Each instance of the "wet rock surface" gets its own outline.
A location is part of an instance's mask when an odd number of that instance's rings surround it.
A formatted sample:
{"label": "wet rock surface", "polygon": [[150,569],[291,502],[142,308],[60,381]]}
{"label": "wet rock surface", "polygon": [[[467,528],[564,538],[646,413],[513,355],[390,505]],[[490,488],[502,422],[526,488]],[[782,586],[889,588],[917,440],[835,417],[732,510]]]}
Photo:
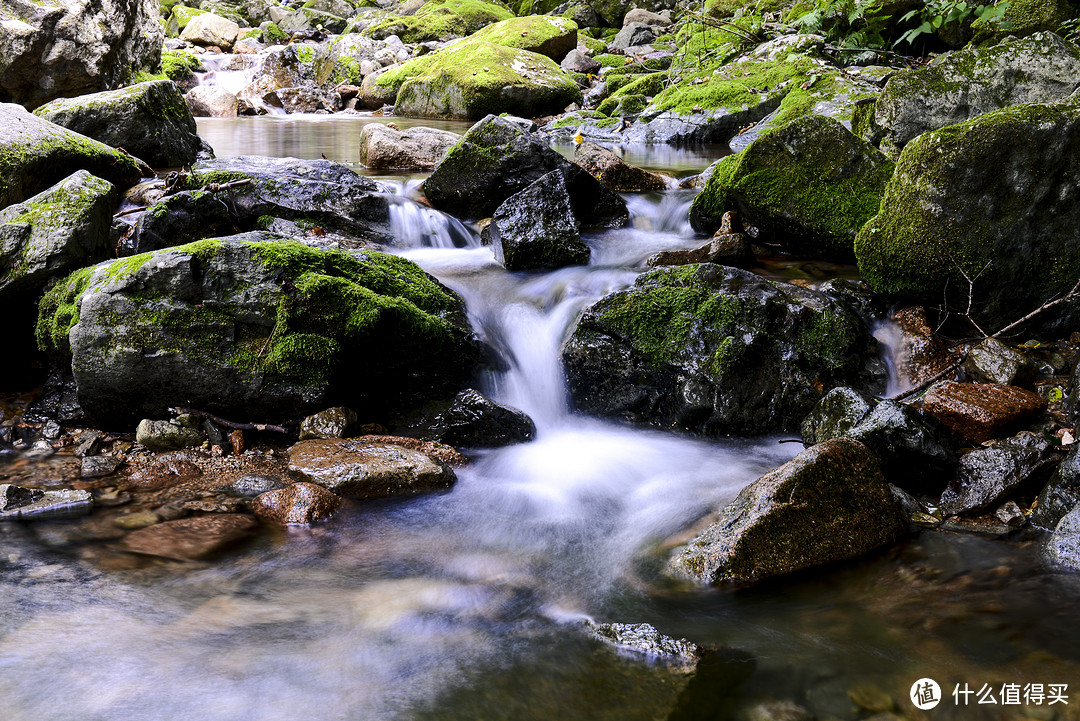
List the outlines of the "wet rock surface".
{"label": "wet rock surface", "polygon": [[1080,504],[1080,446],[1075,445],[1058,467],[1054,471],[1046,485],[1040,492],[1030,518],[1033,524],[1045,530],[1052,531],[1064,515]]}
{"label": "wet rock surface", "polygon": [[883,473],[891,482],[906,490],[916,491],[929,489],[938,490],[956,469],[957,457],[947,428],[928,413],[896,401],[884,400],[846,433],[845,437],[859,441],[872,451],[878,459]]}
{"label": "wet rock surface", "polygon": [[979,448],[965,455],[959,462],[956,480],[950,483],[941,497],[941,509],[944,514],[959,514],[970,513],[994,507],[1012,493],[1025,486],[1037,488],[1043,484],[1054,463],[1060,461],[1048,440],[1037,434],[1025,432],[1010,438],[995,441],[990,447]]}
{"label": "wet rock surface", "polygon": [[871,412],[872,406],[862,394],[852,388],[838,387],[826,393],[803,422],[801,430],[803,443],[808,446],[845,435]]}
{"label": "wet rock surface", "polygon": [[677,639],[663,634],[650,624],[644,623],[635,624],[619,623],[586,623],[586,629],[596,638],[621,650],[638,653],[650,658],[691,667],[695,666],[704,653],[703,649],[695,643],[681,638]]}
{"label": "wet rock surface", "polygon": [[123,538],[117,545],[119,549],[129,552],[183,561],[204,559],[250,537],[258,527],[258,522],[249,515],[222,513],[167,521],[133,531]]}
{"label": "wet rock surface", "polygon": [[439,401],[428,404],[406,419],[404,424],[394,429],[397,434],[447,444],[455,447],[472,448],[495,447],[533,440],[536,430],[534,424],[527,414],[517,409],[494,402],[476,391],[469,389],[461,392],[449,401]]}
{"label": "wet rock surface", "polygon": [[584,265],[588,263],[591,250],[581,239],[564,178],[559,171],[552,171],[508,198],[496,209],[489,225],[485,227],[483,237],[488,244],[498,243],[508,270],[548,270],[569,265]]}
{"label": "wet rock surface", "polygon": [[0,484],[0,520],[41,520],[74,518],[86,515],[92,511],[93,505],[91,494],[84,490],[63,489],[59,490],[42,490],[22,487],[11,484]]}
{"label": "wet rock surface", "polygon": [[959,436],[972,442],[979,443],[1001,435],[1009,427],[1033,418],[1046,408],[1046,401],[1034,393],[1017,387],[988,384],[963,384],[949,381],[933,385],[923,397],[922,404],[923,409],[940,420]]}
{"label": "wet rock surface", "polygon": [[268,491],[256,496],[251,503],[252,509],[256,516],[262,520],[283,525],[300,524],[310,524],[329,518],[341,507],[342,502],[339,497],[319,485],[305,482],[298,482],[281,489]]}
{"label": "wet rock surface", "polygon": [[319,485],[338,495],[359,499],[391,497],[436,491],[451,487],[456,479],[453,470],[439,459],[401,445],[362,438],[336,441],[316,440],[302,441],[289,449],[289,471],[297,477]]}

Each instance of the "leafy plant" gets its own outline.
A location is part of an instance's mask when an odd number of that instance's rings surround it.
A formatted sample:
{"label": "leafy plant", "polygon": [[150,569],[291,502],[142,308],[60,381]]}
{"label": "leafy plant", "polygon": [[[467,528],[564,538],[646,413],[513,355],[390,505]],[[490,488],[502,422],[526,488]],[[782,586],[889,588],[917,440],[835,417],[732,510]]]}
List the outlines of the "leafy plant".
{"label": "leafy plant", "polygon": [[988,23],[1001,23],[1009,4],[1008,0],[994,4],[979,4],[965,0],[927,0],[923,7],[909,12],[900,18],[900,24],[915,19],[920,20],[919,24],[905,32],[893,45],[905,43],[910,44],[924,34],[932,34],[953,23],[960,24],[976,19]]}
{"label": "leafy plant", "polygon": [[890,16],[882,14],[880,0],[816,0],[813,9],[795,20],[793,24],[802,33],[818,33],[825,36],[826,40],[843,48],[883,48],[886,44],[884,37],[889,25]]}

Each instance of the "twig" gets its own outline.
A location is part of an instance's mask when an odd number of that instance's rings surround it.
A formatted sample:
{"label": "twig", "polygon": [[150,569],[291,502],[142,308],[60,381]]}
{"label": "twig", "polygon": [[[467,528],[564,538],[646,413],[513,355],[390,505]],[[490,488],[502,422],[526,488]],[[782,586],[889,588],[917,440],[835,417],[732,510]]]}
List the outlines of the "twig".
{"label": "twig", "polygon": [[275,425],[254,423],[256,424],[239,423],[226,420],[206,412],[187,408],[171,408],[170,411],[179,415],[185,414],[200,417],[211,421],[221,426],[228,428],[242,430],[247,430],[270,431],[285,434],[289,432],[285,428]]}
{"label": "twig", "polygon": [[[959,369],[965,360],[968,354],[968,350],[966,348],[960,359],[925,381],[908,390],[889,398],[888,400],[901,401],[911,396],[919,393],[943,378]],[[882,401],[886,398],[879,397]]]}
{"label": "twig", "polygon": [[131,214],[147,210],[149,206],[141,206],[122,211],[114,214],[113,218],[119,218]]}
{"label": "twig", "polygon": [[1053,307],[1080,295],[1080,278],[1069,292],[1064,296],[1051,300],[1014,322],[1001,329],[989,337],[997,337],[1011,330],[1029,320],[1038,314]]}

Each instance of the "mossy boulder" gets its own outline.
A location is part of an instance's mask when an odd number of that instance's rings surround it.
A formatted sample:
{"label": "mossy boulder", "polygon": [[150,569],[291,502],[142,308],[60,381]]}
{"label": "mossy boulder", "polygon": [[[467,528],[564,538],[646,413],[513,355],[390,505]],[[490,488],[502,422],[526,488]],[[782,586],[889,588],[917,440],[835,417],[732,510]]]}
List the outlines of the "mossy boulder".
{"label": "mossy boulder", "polygon": [[408,260],[373,252],[323,251],[262,233],[206,241],[81,269],[56,285],[40,303],[37,336],[40,349],[70,361],[79,401],[88,414],[103,422],[127,422],[132,418],[162,416],[170,406],[192,407],[232,418],[283,418],[342,402],[371,418],[453,392],[476,364],[479,355],[466,320],[462,301]]}
{"label": "mossy boulder", "polygon": [[173,38],[178,37],[192,19],[197,16],[208,13],[208,11],[180,4],[173,7],[168,20],[165,24],[165,29],[168,36]]}
{"label": "mossy boulder", "polygon": [[200,59],[192,53],[182,50],[162,51],[161,66],[162,72],[168,79],[173,81],[182,92],[186,92],[198,85],[198,79],[195,73],[204,71],[205,69]]}
{"label": "mossy boulder", "polygon": [[103,92],[66,100],[53,101],[37,109],[35,115],[114,147],[120,147],[155,167],[177,167],[194,163],[203,143],[197,133],[196,123],[181,93],[171,80],[155,80],[116,90]]}
{"label": "mossy boulder", "polygon": [[865,363],[875,352],[864,324],[845,307],[819,293],[796,286],[768,281],[747,271],[707,263],[657,269],[639,277],[632,288],[608,295],[588,308],[562,351],[572,400],[580,410],[594,414],[707,435],[748,434],[796,430],[828,386],[862,383]]}
{"label": "mossy boulder", "polygon": [[513,13],[503,5],[482,0],[436,0],[425,4],[412,16],[394,16],[368,26],[364,33],[379,40],[396,34],[403,42],[414,43],[468,36],[491,24],[514,17]]}
{"label": "mossy boulder", "polygon": [[134,185],[142,175],[139,165],[133,158],[107,145],[34,116],[19,105],[0,103],[0,208],[25,200],[81,169],[85,170],[122,188]]}
{"label": "mossy boulder", "polygon": [[724,212],[735,210],[764,233],[764,239],[782,245],[786,250],[807,256],[842,261],[854,260],[854,238],[864,223],[877,214],[886,183],[892,175],[893,163],[867,142],[853,135],[837,120],[809,114],[762,135],[740,154],[729,156],[721,162],[691,206],[690,220],[696,231],[710,233],[719,228]]}
{"label": "mossy boulder", "polygon": [[732,503],[719,512],[716,520],[671,560],[670,569],[675,575],[710,584],[748,583],[862,556],[878,548],[896,542],[907,533],[903,513],[880,472],[873,454],[860,443],[846,439],[833,439],[804,450],[791,461],[766,474],[742,490]]}
{"label": "mossy boulder", "polygon": [[547,56],[556,62],[561,62],[566,55],[577,47],[577,26],[573,21],[563,17],[533,15],[525,17],[510,18],[485,27],[474,34],[470,40],[489,42],[507,47],[525,50]]}
{"label": "mossy boulder", "polygon": [[1004,6],[1003,12],[993,21],[977,19],[971,24],[971,29],[974,34],[974,42],[982,43],[1009,35],[1024,37],[1042,31],[1057,31],[1065,21],[1077,16],[1077,9],[1067,0],[1011,0],[994,5],[996,10]]}
{"label": "mossy boulder", "polygon": [[[905,147],[883,197],[880,213],[865,225],[856,238],[855,249],[861,273],[874,290],[935,307],[943,304],[954,311],[968,308],[970,287],[964,275],[975,280],[971,288],[971,317],[988,333],[994,333],[1048,301],[1067,293],[1080,277],[1080,176],[1074,159],[1080,151],[1080,108],[1069,104],[1032,104],[1011,107],[919,136]],[[1064,303],[1030,320],[1024,330],[1068,334],[1080,318],[1080,302]],[[960,332],[969,333],[974,329],[965,324]]]}
{"label": "mossy boulder", "polygon": [[505,112],[526,117],[535,117],[558,113],[568,105],[581,102],[581,92],[573,78],[547,56],[481,41],[470,41],[454,45],[433,54],[420,73],[403,82],[396,97],[395,114],[418,117],[458,118],[476,120],[488,114]]}
{"label": "mossy boulder", "polygon": [[1049,103],[1065,99],[1080,86],[1080,47],[1051,33],[1043,32],[1024,38],[1009,38],[989,47],[972,46],[939,57],[929,66],[898,73],[889,79],[874,107],[867,132],[868,138],[894,157],[913,139],[923,133],[957,123],[1010,106],[1027,103]]}

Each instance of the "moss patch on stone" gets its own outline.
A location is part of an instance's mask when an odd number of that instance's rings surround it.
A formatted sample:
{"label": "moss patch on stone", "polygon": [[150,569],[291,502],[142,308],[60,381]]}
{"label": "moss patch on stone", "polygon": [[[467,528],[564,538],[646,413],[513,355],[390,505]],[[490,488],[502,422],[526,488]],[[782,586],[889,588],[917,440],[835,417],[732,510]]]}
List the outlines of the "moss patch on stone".
{"label": "moss patch on stone", "polygon": [[488,25],[514,17],[513,13],[504,6],[479,0],[437,0],[433,2],[426,2],[414,16],[395,16],[373,24],[363,32],[369,36],[381,39],[396,34],[402,41],[412,43],[443,39],[450,36],[464,37],[476,32]]}

